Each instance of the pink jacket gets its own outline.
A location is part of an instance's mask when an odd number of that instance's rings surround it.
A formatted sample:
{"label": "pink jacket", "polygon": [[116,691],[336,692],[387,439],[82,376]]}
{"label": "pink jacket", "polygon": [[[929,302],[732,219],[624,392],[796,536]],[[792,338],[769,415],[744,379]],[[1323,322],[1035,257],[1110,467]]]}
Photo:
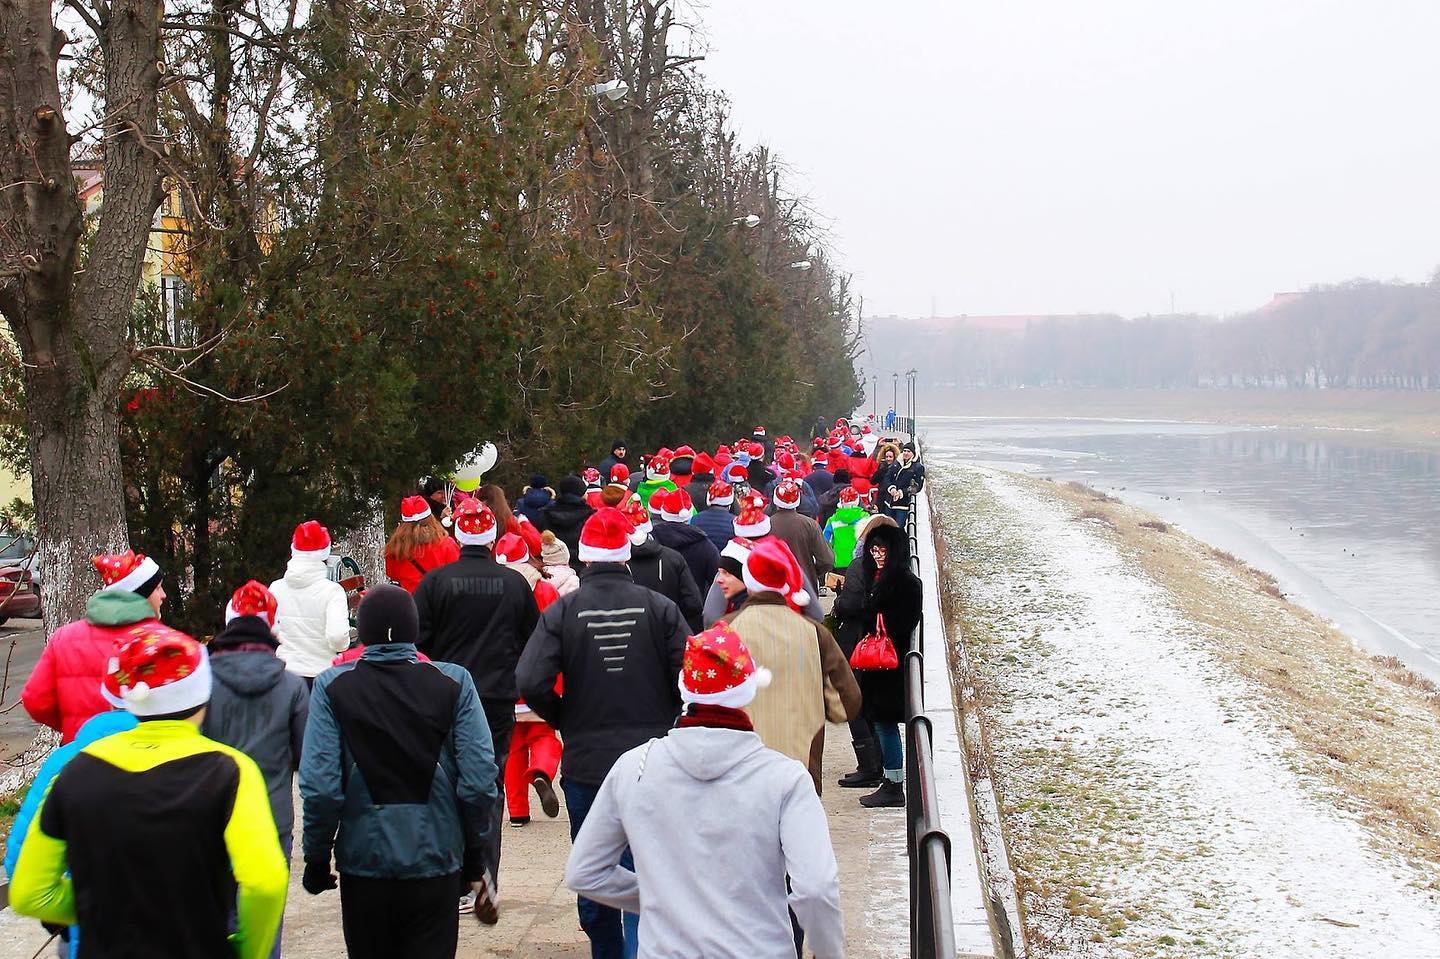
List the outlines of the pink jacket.
{"label": "pink jacket", "polygon": [[72,742],[81,725],[93,716],[114,708],[100,695],[101,682],[116,651],[116,644],[136,623],[155,618],[147,601],[133,593],[101,593],[91,599],[86,618],[64,625],[51,636],[21,694],[23,706],[35,721],[60,731],[63,743]]}

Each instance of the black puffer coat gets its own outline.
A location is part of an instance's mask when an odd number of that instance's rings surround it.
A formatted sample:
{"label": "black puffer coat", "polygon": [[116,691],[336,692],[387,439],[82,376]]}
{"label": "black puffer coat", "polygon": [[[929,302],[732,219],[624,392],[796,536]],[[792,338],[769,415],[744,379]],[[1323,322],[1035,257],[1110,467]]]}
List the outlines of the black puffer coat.
{"label": "black puffer coat", "polygon": [[662,521],[654,523],[652,536],[662,545],[669,547],[681,555],[689,567],[701,597],[707,592],[716,575],[720,556],[719,551],[702,528],[679,522]]}
{"label": "black puffer coat", "polygon": [[578,559],[580,534],[584,524],[595,511],[582,497],[567,493],[561,493],[553,503],[541,510],[535,526],[542,531],[550,531],[568,547],[571,559],[569,564],[578,573],[584,569],[584,564]]}
{"label": "black puffer coat", "polygon": [[[922,617],[923,590],[920,580],[911,572],[909,563],[910,551],[907,533],[895,526],[877,524],[868,533],[857,551],[858,561],[852,562],[850,570],[858,569],[865,592],[859,621],[861,638],[874,630],[877,614],[882,614],[899,660],[898,669],[877,671],[856,671],[864,699],[865,715],[873,722],[899,723],[905,720],[904,657],[912,647],[914,633]],[[888,548],[886,563],[879,576],[869,547],[877,542],[883,542]]]}

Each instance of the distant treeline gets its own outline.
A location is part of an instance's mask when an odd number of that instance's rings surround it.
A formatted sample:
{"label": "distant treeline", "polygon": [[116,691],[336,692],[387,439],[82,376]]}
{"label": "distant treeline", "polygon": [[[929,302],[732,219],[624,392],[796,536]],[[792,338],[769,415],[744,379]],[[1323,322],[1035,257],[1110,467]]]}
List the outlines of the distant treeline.
{"label": "distant treeline", "polygon": [[1007,329],[957,320],[947,328],[944,323],[885,318],[865,321],[872,347],[923,371],[924,380],[938,386],[979,387],[1033,386],[1135,388],[1219,387],[1440,389],[1440,277],[1426,285],[1358,281],[1281,296],[1261,310],[1225,320],[1200,314],[1127,319],[1114,315],[1035,318]]}

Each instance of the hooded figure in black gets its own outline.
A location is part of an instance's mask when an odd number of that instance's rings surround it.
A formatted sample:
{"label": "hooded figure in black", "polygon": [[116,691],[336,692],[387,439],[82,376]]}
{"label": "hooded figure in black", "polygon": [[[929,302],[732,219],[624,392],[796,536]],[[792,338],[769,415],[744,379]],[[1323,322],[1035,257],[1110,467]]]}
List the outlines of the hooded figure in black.
{"label": "hooded figure in black", "polygon": [[632,460],[628,460],[628,447],[625,439],[617,439],[612,445],[610,453],[598,466],[602,479],[607,481],[615,465],[625,465],[633,473],[637,472]]}
{"label": "hooded figure in black", "polygon": [[580,532],[585,522],[595,511],[585,500],[586,489],[584,480],[572,475],[560,480],[558,495],[554,502],[540,510],[535,524],[540,531],[550,531],[568,547],[571,559],[569,565],[579,573],[585,568],[578,558]]}
{"label": "hooded figure in black", "polygon": [[[897,526],[886,524],[873,524],[857,553],[866,590],[860,621],[862,637],[874,631],[877,615],[883,615],[886,628],[899,657],[899,667],[893,670],[873,670],[857,671],[864,700],[865,715],[873,723],[900,723],[905,721],[904,656],[912,648],[913,634],[922,617],[923,585],[910,568],[910,552],[908,534]],[[878,544],[885,546],[886,554],[883,569],[879,569],[872,548]]]}

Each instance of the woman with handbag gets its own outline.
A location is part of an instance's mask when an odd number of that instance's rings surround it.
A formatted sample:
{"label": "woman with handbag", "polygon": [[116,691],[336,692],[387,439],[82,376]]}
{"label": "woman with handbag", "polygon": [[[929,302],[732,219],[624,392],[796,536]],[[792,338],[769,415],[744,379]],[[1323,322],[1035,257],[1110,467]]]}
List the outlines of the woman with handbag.
{"label": "woman with handbag", "polygon": [[910,569],[909,540],[904,530],[889,524],[874,524],[865,534],[859,555],[865,590],[861,617],[866,629],[850,660],[861,687],[865,714],[876,734],[884,767],[884,779],[877,790],[861,798],[861,805],[871,808],[904,806],[903,749],[899,726],[905,719],[905,687],[903,663],[922,615],[922,584]]}

